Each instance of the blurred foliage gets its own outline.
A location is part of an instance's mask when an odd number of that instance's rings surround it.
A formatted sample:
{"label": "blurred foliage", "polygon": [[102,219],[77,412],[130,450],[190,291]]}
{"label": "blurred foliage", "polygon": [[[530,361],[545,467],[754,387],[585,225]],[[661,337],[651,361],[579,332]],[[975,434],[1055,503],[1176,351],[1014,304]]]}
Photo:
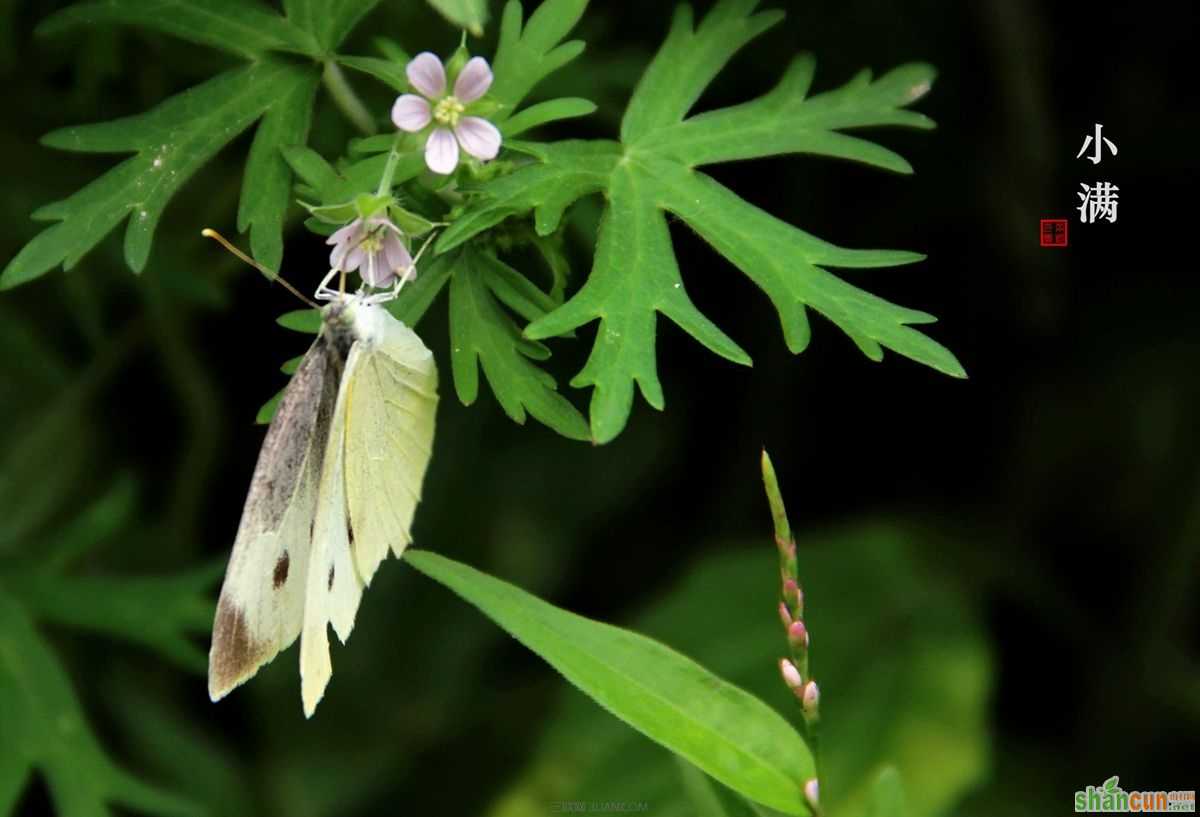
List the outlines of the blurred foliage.
{"label": "blurred foliage", "polygon": [[[416,536],[421,545],[476,565],[587,617],[635,625],[787,712],[792,703],[775,674],[774,561],[755,463],[762,442],[771,445],[810,564],[804,563],[823,698],[829,801],[839,814],[893,815],[899,787],[880,764],[893,757],[911,813],[986,817],[1061,809],[1075,789],[1117,773],[1145,788],[1185,786],[1200,748],[1200,612],[1195,601],[1200,521],[1199,289],[1164,237],[1187,235],[1190,208],[1176,207],[1200,117],[1186,101],[1191,9],[1155,2],[1137,10],[1034,5],[1027,0],[891,5],[851,0],[843,4],[786,3],[790,20],[736,59],[700,101],[703,109],[738,103],[773,86],[789,56],[811,47],[831,77],[922,58],[940,66],[940,81],[922,107],[943,126],[935,135],[888,137],[921,173],[917,184],[809,162],[762,160],[713,170],[717,181],[836,243],[915,247],[930,255],[917,276],[867,273],[873,291],[945,315],[940,335],[975,375],[967,385],[892,362],[868,369],[850,343],[792,358],[751,286],[733,283],[702,240],[672,222],[672,240],[693,300],[757,360],[753,371],[713,363],[667,326],[658,337],[672,414],[638,414],[614,444],[590,451],[542,430],[514,428],[486,392],[470,410],[447,399]],[[134,279],[111,235],[69,274],[50,276],[0,297],[0,769],[0,804],[17,814],[98,813],[98,802],[151,813],[366,815],[403,810],[456,815],[551,805],[526,796],[652,801],[655,808],[742,815],[740,800],[597,709],[475,611],[402,564],[383,568],[365,602],[352,647],[335,655],[340,681],[308,724],[297,707],[295,653],[287,653],[225,703],[210,705],[200,675],[180,669],[204,652],[202,599],[215,597],[215,566],[226,558],[262,434],[251,422],[262,399],[283,382],[275,367],[307,344],[271,320],[295,304],[199,239],[197,225],[231,225],[250,136],[241,135],[178,191],[143,275]],[[2,254],[11,259],[38,230],[27,215],[108,170],[108,161],[41,148],[40,135],[72,123],[136,114],[237,64],[237,59],[151,32],[94,24],[35,39],[46,4],[0,2],[0,81],[9,110],[0,137]],[[573,70],[550,77],[533,101],[584,94],[600,108],[577,124],[589,137],[615,138],[621,109],[669,26],[668,10],[643,3],[595,3],[577,33],[591,45]],[[1035,246],[1036,218],[1067,213],[1084,170],[1071,159],[1097,119],[1122,148],[1110,177],[1130,193],[1111,231],[1073,229],[1071,250],[1050,255]],[[355,54],[375,53],[377,31],[405,31],[404,42],[448,53],[459,37],[424,3],[383,3],[347,43]],[[160,615],[105,591],[62,606],[11,579],[32,576],[57,591],[151,585],[183,591]],[[563,243],[575,286],[603,206],[592,197],[574,208]],[[326,248],[294,228],[284,232],[291,277],[316,283]],[[322,155],[339,154],[358,134],[319,101],[309,144]],[[448,316],[431,309],[422,322],[444,372],[450,367]],[[587,357],[566,343],[545,368],[561,381]],[[156,644],[175,644],[176,661],[148,648],[125,622],[142,615]],[[395,91],[363,81],[357,88],[371,109],[385,110]],[[877,511],[913,521],[827,525]],[[886,700],[911,693],[912,711]],[[551,122],[554,139],[576,132]]]}

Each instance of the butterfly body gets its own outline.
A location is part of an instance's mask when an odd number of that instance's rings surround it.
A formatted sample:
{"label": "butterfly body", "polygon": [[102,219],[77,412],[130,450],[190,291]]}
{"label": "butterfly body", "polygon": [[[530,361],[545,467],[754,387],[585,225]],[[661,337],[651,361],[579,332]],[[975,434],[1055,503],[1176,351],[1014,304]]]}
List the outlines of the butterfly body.
{"label": "butterfly body", "polygon": [[410,528],[431,454],[437,398],[437,371],[431,354],[416,334],[376,303],[359,296],[338,296],[322,309],[322,330],[289,383],[266,435],[251,484],[218,604],[209,663],[209,696],[216,701],[255,674],[257,670],[299,637],[303,708],[311,716],[331,676],[327,629],[331,623],[341,642],[348,640],[363,591],[389,551],[399,557],[411,540]]}

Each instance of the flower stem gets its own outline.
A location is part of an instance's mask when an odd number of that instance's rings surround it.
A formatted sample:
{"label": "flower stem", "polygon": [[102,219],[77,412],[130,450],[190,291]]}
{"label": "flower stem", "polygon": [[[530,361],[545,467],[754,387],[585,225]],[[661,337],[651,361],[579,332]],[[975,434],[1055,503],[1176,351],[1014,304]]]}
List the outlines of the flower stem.
{"label": "flower stem", "polygon": [[399,158],[401,154],[400,149],[401,142],[404,135],[404,131],[397,131],[378,187],[376,193],[377,196],[384,196],[390,193],[394,176]]}
{"label": "flower stem", "polygon": [[322,81],[334,102],[351,123],[364,134],[371,135],[376,132],[374,120],[365,105],[353,90],[341,69],[334,60],[330,60],[325,63],[322,77]]}

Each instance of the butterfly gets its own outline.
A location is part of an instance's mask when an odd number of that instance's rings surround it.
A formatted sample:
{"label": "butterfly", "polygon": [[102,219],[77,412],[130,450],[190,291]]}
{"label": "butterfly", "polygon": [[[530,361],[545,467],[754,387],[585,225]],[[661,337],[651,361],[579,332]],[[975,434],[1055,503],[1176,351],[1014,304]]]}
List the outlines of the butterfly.
{"label": "butterfly", "polygon": [[379,296],[332,294],[322,310],[322,329],[288,384],[264,440],[254,472],[218,602],[209,659],[209,697],[217,702],[299,638],[302,703],[306,716],[312,716],[332,675],[327,631],[330,624],[343,644],[349,638],[362,595],[389,550],[399,558],[411,540],[410,528],[431,456],[437,400],[437,371],[432,354],[417,335],[385,309]]}

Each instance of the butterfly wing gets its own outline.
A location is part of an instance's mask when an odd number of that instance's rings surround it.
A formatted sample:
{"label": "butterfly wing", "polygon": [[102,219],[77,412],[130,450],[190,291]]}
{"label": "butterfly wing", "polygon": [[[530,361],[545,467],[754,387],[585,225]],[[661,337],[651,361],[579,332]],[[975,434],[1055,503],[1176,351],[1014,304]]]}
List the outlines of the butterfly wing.
{"label": "butterfly wing", "polygon": [[409,531],[431,452],[437,397],[437,373],[431,353],[414,333],[381,309],[363,313],[372,316],[357,327],[337,396],[324,457],[305,594],[301,655],[302,698],[306,715],[311,717],[332,676],[327,627],[331,623],[343,644],[349,638],[363,591],[390,547],[399,556],[412,538]]}
{"label": "butterfly wing", "polygon": [[431,352],[413,331],[380,308],[375,314],[370,340],[360,344],[362,358],[352,377],[347,377],[346,454],[346,494],[354,533],[353,554],[360,577],[368,584],[390,547],[398,558],[411,540],[410,528],[431,456],[437,400],[437,371]]}
{"label": "butterfly wing", "polygon": [[309,349],[284,393],[265,438],[254,473],[218,603],[209,660],[209,694],[216,701],[255,674],[259,668],[292,643],[300,632],[319,483],[342,366],[340,354],[322,337]]}
{"label": "butterfly wing", "polygon": [[362,365],[362,345],[356,342],[351,348],[338,394],[325,454],[315,518],[312,553],[308,565],[300,654],[300,667],[303,706],[306,716],[311,717],[323,695],[332,674],[328,637],[328,626],[331,622],[343,643],[349,638],[361,598],[364,584],[353,563],[351,545],[354,537],[347,511],[345,474],[346,462],[346,421],[349,386]]}

